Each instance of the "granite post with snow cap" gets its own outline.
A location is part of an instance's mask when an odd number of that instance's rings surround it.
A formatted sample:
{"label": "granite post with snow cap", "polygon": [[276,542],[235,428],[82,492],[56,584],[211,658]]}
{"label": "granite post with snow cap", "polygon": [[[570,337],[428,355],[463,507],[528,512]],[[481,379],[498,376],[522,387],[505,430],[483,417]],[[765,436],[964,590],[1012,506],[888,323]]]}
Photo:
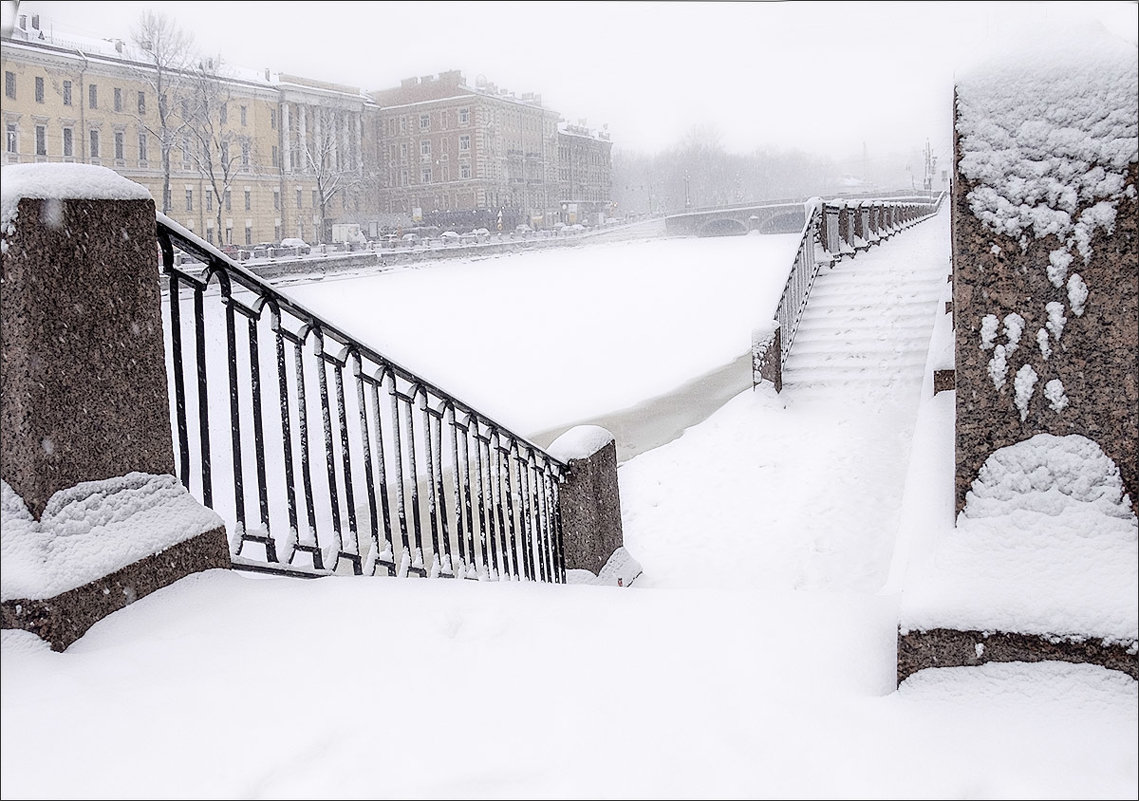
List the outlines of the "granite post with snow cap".
{"label": "granite post with snow cap", "polygon": [[1040,41],[1028,52],[1007,52],[1002,58],[962,75],[955,90],[955,179],[953,183],[953,305],[956,330],[956,508],[959,513],[979,469],[992,452],[1041,433],[1082,435],[1098,443],[1118,466],[1131,500],[1139,500],[1139,213],[1136,182],[1139,165],[1139,125],[1136,48],[1109,36],[1072,30],[1063,41]]}
{"label": "granite post with snow cap", "polygon": [[103,167],[78,164],[33,164],[4,167],[0,192],[3,292],[0,296],[0,474],[4,489],[3,552],[3,627],[31,629],[62,650],[100,618],[155,589],[199,569],[230,566],[223,522],[198,504],[173,478],[174,465],[162,328],[154,201],[146,189]]}
{"label": "granite post with snow cap", "polygon": [[960,77],[956,88],[953,202],[954,432],[954,531],[932,543],[909,567],[901,598],[897,652],[898,682],[925,668],[974,666],[990,662],[1061,661],[1102,665],[1139,679],[1139,496],[1139,209],[1136,188],[1139,144],[1139,62],[1134,46],[1105,35],[1072,29],[1059,41],[1039,37],[1026,52],[1007,51],[997,60]]}
{"label": "granite post with snow cap", "polygon": [[615,440],[609,431],[599,426],[584,425],[572,428],[556,439],[547,450],[552,457],[568,464],[569,470],[559,492],[559,506],[567,580],[571,583],[598,583],[629,586],[641,572],[640,565],[624,550]]}

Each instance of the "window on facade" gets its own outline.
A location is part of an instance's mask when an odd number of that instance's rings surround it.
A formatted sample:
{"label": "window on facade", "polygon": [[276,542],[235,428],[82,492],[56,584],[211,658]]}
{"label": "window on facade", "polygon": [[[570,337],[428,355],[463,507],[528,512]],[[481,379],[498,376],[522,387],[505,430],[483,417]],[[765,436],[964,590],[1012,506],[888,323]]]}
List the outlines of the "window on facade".
{"label": "window on facade", "polygon": [[432,180],[432,170],[429,168],[424,168],[421,172],[421,183],[430,183]]}
{"label": "window on facade", "polygon": [[228,142],[223,142],[221,145],[221,162],[224,169],[228,169],[229,159],[229,147]]}
{"label": "window on facade", "polygon": [[89,131],[89,151],[91,159],[98,159],[100,156],[100,144],[99,131],[93,129]]}
{"label": "window on facade", "polygon": [[241,143],[242,154],[241,161],[243,167],[249,167],[250,163],[250,142],[247,140]]}
{"label": "window on facade", "polygon": [[[402,134],[406,133],[407,121],[406,117],[402,116],[399,119],[399,133]],[[14,85],[14,76],[13,78],[13,87]]]}
{"label": "window on facade", "polygon": [[45,94],[43,77],[36,76],[34,84],[35,101],[38,103],[43,103]]}
{"label": "window on facade", "polygon": [[193,189],[185,189],[186,211],[191,213],[193,210]]}
{"label": "window on facade", "polygon": [[420,129],[422,131],[426,131],[430,129],[430,118],[428,114],[420,115],[419,121]]}
{"label": "window on facade", "polygon": [[279,166],[279,151],[278,146],[273,145],[271,149],[271,162],[273,167],[275,168]]}
{"label": "window on facade", "polygon": [[122,96],[122,92],[121,88],[114,88],[113,93],[113,98],[114,110],[117,112],[121,112],[123,107]]}
{"label": "window on facade", "polygon": [[251,191],[247,189],[244,192],[244,207],[246,211],[251,211],[252,204],[251,203]]}
{"label": "window on facade", "polygon": [[146,114],[146,97],[145,92],[139,91],[137,94],[137,112],[140,114]]}
{"label": "window on facade", "polygon": [[459,115],[459,124],[464,125],[469,124],[469,108],[460,108],[458,113]]}
{"label": "window on facade", "polygon": [[46,139],[46,126],[42,125],[37,125],[35,128],[35,151],[37,156],[47,156]]}
{"label": "window on facade", "polygon": [[97,84],[91,84],[88,88],[88,92],[89,108],[94,109],[98,108],[98,99]]}
{"label": "window on facade", "polygon": [[144,132],[140,132],[138,136],[138,160],[141,165],[145,165],[148,160],[148,147],[147,134]]}
{"label": "window on facade", "polygon": [[400,186],[406,186],[408,183],[408,174],[407,170],[400,170]]}
{"label": "window on facade", "polygon": [[431,142],[428,140],[422,140],[420,143],[420,148],[421,156],[431,156]]}
{"label": "window on facade", "polygon": [[191,163],[191,148],[189,135],[183,134],[181,141],[182,161],[183,169],[190,169]]}
{"label": "window on facade", "polygon": [[247,107],[243,105],[240,108],[240,121],[242,126],[247,126]]}
{"label": "window on facade", "polygon": [[271,129],[276,130],[277,126],[277,113],[276,109],[271,109],[271,114],[270,119],[271,125]]}
{"label": "window on facade", "polygon": [[125,157],[124,153],[125,147],[124,141],[125,139],[125,133],[117,130],[114,134],[114,141],[115,159],[120,162],[124,161]]}
{"label": "window on facade", "polygon": [[245,228],[245,244],[248,246],[252,245],[252,227],[247,225]]}
{"label": "window on facade", "polygon": [[205,210],[212,213],[214,205],[213,202],[214,197],[212,191],[207,189],[204,194],[205,204]]}
{"label": "window on facade", "polygon": [[233,244],[233,234],[231,226],[227,226],[225,235],[227,244]]}
{"label": "window on facade", "polygon": [[469,164],[461,164],[460,167],[460,178],[467,179],[471,178],[471,168]]}
{"label": "window on facade", "polygon": [[227,188],[224,192],[224,203],[226,211],[231,211],[231,191]]}
{"label": "window on facade", "polygon": [[318,191],[315,189],[311,192],[312,208],[316,209],[320,206]]}
{"label": "window on facade", "polygon": [[12,99],[16,99],[16,76],[14,72],[9,71],[5,71],[5,97]]}
{"label": "window on facade", "polygon": [[274,209],[279,211],[281,207],[280,202],[280,195],[278,191],[274,191],[273,195]]}
{"label": "window on facade", "polygon": [[407,162],[407,153],[408,149],[407,147],[407,143],[400,143],[400,162]]}
{"label": "window on facade", "polygon": [[299,187],[296,191],[296,204],[298,209],[302,208],[303,204],[303,192]]}
{"label": "window on facade", "polygon": [[62,128],[62,146],[63,156],[69,158],[73,157],[73,128]]}
{"label": "window on facade", "polygon": [[72,81],[64,80],[62,86],[62,94],[63,104],[66,106],[72,106]]}
{"label": "window on facade", "polygon": [[222,103],[220,107],[219,116],[221,123],[225,124],[228,120],[228,111],[226,103]]}
{"label": "window on facade", "polygon": [[18,130],[15,123],[6,123],[6,134],[5,145],[7,153],[14,154],[18,152]]}
{"label": "window on facade", "polygon": [[459,137],[459,151],[470,151],[470,135],[464,135]]}

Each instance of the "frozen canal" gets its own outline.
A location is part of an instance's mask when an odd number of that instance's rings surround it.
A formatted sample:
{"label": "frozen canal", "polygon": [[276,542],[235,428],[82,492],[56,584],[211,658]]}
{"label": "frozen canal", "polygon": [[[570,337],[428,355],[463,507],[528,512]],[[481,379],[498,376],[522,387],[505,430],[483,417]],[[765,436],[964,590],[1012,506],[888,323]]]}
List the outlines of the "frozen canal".
{"label": "frozen canal", "polygon": [[543,446],[572,424],[597,422],[613,430],[623,459],[669,440],[750,385],[750,337],[757,322],[774,314],[800,235],[785,235],[631,241],[414,265],[374,275],[289,285],[284,291],[368,345]]}

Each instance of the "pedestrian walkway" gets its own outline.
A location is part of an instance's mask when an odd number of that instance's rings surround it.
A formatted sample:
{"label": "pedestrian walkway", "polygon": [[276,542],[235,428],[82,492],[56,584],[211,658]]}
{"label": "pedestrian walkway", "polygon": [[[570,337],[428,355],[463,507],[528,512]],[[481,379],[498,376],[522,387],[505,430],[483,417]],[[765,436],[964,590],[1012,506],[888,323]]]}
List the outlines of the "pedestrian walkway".
{"label": "pedestrian walkway", "polygon": [[820,272],[785,371],[782,394],[765,386],[744,392],[678,440],[627,462],[620,471],[626,545],[644,567],[643,581],[649,586],[735,585],[876,592],[884,583],[890,566],[930,336],[949,273],[949,209],[858,256]]}

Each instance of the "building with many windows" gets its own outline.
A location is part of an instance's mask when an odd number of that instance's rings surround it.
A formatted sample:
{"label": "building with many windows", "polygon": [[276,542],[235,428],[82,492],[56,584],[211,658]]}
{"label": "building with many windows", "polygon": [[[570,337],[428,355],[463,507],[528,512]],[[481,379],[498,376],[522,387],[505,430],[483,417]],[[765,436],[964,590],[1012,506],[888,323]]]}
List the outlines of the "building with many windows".
{"label": "building with many windows", "polygon": [[583,124],[561,123],[558,130],[558,177],[561,221],[568,224],[583,223],[594,225],[602,223],[612,212],[611,194],[612,178],[611,142],[607,131],[593,131]]}
{"label": "building with many windows", "polygon": [[0,60],[6,81],[1,115],[5,130],[4,164],[40,162],[84,162],[108,166],[149,188],[159,209],[214,244],[250,245],[295,237],[327,242],[332,224],[374,217],[374,209],[366,208],[367,166],[364,115],[371,101],[356,88],[316,82],[292,76],[199,62],[165,70],[162,77],[147,53],[125,42],[77,37],[42,30],[36,17],[21,16],[10,38],[3,38]]}
{"label": "building with many windows", "polygon": [[472,88],[458,71],[404,80],[399,87],[366,93],[357,88],[263,70],[253,71],[207,60],[160,67],[153,53],[131,44],[44,31],[37,16],[21,15],[0,49],[5,82],[2,111],[5,139],[4,164],[71,161],[106,165],[149,188],[159,209],[215,245],[251,245],[295,237],[311,242],[329,241],[336,223],[357,223],[368,236],[420,222],[464,231],[482,227],[510,230],[522,223],[537,228],[572,222],[596,223],[610,208],[609,136],[566,124],[534,94],[515,95],[481,79]]}
{"label": "building with many windows", "polygon": [[515,95],[482,80],[470,87],[458,70],[433,76],[406,78],[399,87],[370,93],[379,110],[381,140],[380,196],[387,212],[452,226],[470,221],[476,226],[550,225],[555,221],[559,195],[557,176],[558,113],[542,106],[540,95]]}

